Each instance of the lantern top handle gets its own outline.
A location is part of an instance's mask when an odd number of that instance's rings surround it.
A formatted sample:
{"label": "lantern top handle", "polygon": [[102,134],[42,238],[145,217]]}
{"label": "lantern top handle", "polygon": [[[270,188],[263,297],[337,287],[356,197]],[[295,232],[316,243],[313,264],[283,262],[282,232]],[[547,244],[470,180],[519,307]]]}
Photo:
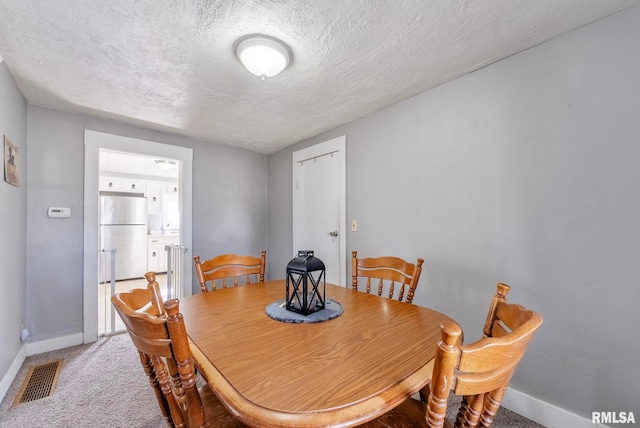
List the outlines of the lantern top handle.
{"label": "lantern top handle", "polygon": [[304,260],[300,260],[300,261],[304,261],[308,259],[309,258],[314,256],[314,251],[312,250],[298,250],[298,253],[297,258],[304,258]]}

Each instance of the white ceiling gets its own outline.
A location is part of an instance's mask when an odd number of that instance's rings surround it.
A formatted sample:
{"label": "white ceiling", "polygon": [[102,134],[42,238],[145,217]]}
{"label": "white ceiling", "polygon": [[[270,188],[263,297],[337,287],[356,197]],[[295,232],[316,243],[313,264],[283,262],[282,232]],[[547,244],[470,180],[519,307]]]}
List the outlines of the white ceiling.
{"label": "white ceiling", "polygon": [[156,160],[162,160],[169,161],[169,159],[145,156],[106,150],[100,150],[99,157],[99,171],[109,174],[113,172],[127,174],[133,174],[177,179],[179,176],[179,161],[174,160],[175,166],[168,170],[162,169],[157,165]]}
{"label": "white ceiling", "polygon": [[[102,1],[0,0],[0,54],[29,103],[61,110],[99,116],[208,141],[237,146],[267,154],[363,116],[640,2],[640,0],[395,0],[391,1],[341,0],[237,0],[116,0]],[[264,82],[246,71],[235,57],[233,45],[241,36],[258,32],[281,39],[291,47],[294,62],[281,74]]]}

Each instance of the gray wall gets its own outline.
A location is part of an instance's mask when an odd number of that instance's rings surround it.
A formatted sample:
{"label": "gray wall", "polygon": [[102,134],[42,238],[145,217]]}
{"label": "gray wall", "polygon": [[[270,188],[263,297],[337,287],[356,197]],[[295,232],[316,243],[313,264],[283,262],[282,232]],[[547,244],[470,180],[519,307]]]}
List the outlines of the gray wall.
{"label": "gray wall", "polygon": [[[242,150],[97,119],[26,105],[4,64],[0,66],[0,130],[19,146],[23,184],[19,189],[0,181],[2,229],[0,324],[0,375],[4,375],[19,350],[18,331],[20,321],[26,318],[36,341],[82,331],[82,248],[83,132],[84,128],[193,148],[193,251],[204,256],[224,251],[256,252],[268,246],[268,272],[279,272],[291,257],[291,151],[346,133],[347,137],[347,219],[358,219],[359,230],[348,236],[348,252],[357,248],[362,255],[395,254],[408,258],[425,257],[425,268],[415,302],[447,312],[462,324],[468,341],[478,337],[488,302],[498,280],[513,284],[512,299],[542,312],[546,320],[511,385],[516,389],[589,418],[591,411],[634,411],[638,414],[639,379],[633,368],[640,351],[640,334],[631,314],[639,297],[640,201],[639,86],[640,7],[635,7],[379,112],[267,157]],[[71,206],[73,217],[52,227],[45,210],[50,205]],[[389,199],[389,205],[372,204],[371,194]]]}
{"label": "gray wall", "polygon": [[347,142],[347,220],[358,220],[358,232],[349,232],[347,250],[357,249],[362,256],[394,254],[408,259],[425,258],[425,266],[414,303],[438,309],[456,319],[464,329],[467,342],[478,338],[496,282],[512,284],[511,299],[541,312],[546,319],[513,380],[512,388],[590,419],[592,411],[639,411],[640,377],[634,368],[640,351],[640,337],[635,306],[640,299],[640,166],[640,44],[640,7],[636,7],[509,58],[406,101],[269,156],[269,245],[271,269],[283,266],[291,256],[291,151],[345,134]]}
{"label": "gray wall", "polygon": [[[258,253],[262,249],[266,249],[266,194],[267,156],[218,144],[205,143],[192,139],[138,128],[118,123],[32,106],[28,110],[29,171],[28,180],[28,231],[26,252],[29,262],[27,281],[27,315],[34,342],[80,332],[83,328],[83,206],[84,130],[88,129],[173,145],[193,148],[193,253],[209,257],[222,252]],[[72,216],[69,220],[50,219],[46,216],[48,206],[71,206]]]}
{"label": "gray wall", "polygon": [[21,349],[20,336],[20,322],[26,320],[26,233],[27,201],[27,105],[11,76],[4,62],[0,62],[0,148],[4,159],[4,147],[3,138],[5,134],[18,148],[18,164],[21,182],[20,188],[4,182],[4,160],[0,165],[2,176],[0,182],[0,252],[0,381]]}
{"label": "gray wall", "polygon": [[[194,151],[193,176],[193,255],[199,255],[205,260],[221,253],[252,254],[258,256],[262,250],[267,250],[267,157],[241,149],[198,142],[193,145]],[[200,290],[198,285],[194,290]]]}

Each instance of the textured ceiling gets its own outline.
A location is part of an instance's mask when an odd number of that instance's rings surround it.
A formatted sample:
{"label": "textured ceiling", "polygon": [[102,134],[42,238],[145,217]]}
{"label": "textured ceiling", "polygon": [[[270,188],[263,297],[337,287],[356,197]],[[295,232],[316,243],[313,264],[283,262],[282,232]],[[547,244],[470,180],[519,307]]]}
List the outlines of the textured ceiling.
{"label": "textured ceiling", "polygon": [[[265,0],[116,0],[102,1],[0,0],[0,54],[29,103],[66,111],[90,114],[209,141],[246,148],[261,153],[269,153],[361,117],[639,2],[640,0],[418,0],[370,1],[324,0],[309,1]],[[246,71],[236,58],[232,47],[241,36],[258,32],[281,39],[291,47],[293,62],[281,75],[262,81]]]}

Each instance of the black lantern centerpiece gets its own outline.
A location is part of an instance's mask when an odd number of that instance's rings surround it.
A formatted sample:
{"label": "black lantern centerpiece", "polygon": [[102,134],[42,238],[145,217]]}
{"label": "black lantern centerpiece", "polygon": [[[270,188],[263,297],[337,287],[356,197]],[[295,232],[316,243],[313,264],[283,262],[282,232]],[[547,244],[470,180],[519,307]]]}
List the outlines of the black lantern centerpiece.
{"label": "black lantern centerpiece", "polygon": [[312,313],[325,308],[325,294],[326,290],[325,273],[325,265],[321,260],[315,257],[313,251],[305,250],[299,250],[298,255],[291,260],[287,265],[286,288],[286,310],[296,312],[306,316]]}

